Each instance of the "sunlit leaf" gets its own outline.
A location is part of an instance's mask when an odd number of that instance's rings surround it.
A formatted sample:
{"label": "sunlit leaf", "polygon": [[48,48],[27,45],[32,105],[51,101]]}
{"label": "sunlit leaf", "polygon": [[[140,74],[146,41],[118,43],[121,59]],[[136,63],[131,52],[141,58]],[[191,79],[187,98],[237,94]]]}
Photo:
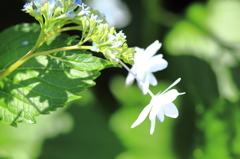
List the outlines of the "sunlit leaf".
{"label": "sunlit leaf", "polygon": [[[35,123],[34,117],[40,114],[47,114],[51,111],[53,111],[60,107],[64,107],[67,102],[80,98],[79,93],[87,89],[87,88],[95,85],[94,79],[95,79],[100,75],[99,71],[107,67],[111,66],[109,61],[90,55],[92,54],[81,49],[81,51],[67,51],[55,53],[47,56],[38,56],[29,60],[1,81],[0,100],[0,115],[1,123],[10,124],[16,127],[16,123]],[[9,28],[0,34],[0,71],[5,69],[18,59],[24,55],[34,46],[39,30],[37,24],[22,24]],[[46,50],[50,48],[54,48],[66,46],[68,42],[68,36],[65,34],[58,36],[56,40],[52,41],[50,46],[46,45],[43,45],[40,50]]]}

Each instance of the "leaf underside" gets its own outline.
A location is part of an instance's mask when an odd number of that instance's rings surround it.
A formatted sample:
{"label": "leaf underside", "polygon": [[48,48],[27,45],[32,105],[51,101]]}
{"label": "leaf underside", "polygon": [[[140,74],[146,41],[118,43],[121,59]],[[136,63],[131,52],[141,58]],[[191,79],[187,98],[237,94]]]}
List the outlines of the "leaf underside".
{"label": "leaf underside", "polygon": [[[0,123],[10,125],[17,126],[17,123],[36,123],[34,117],[41,114],[49,114],[49,111],[55,111],[57,108],[65,106],[67,102],[80,98],[79,93],[87,89],[87,88],[95,85],[94,79],[96,79],[100,74],[100,70],[111,66],[110,62],[104,59],[94,56],[85,50],[72,50],[68,51],[58,52],[50,55],[38,56],[27,61],[16,70],[6,77],[0,82]],[[28,52],[34,45],[38,36],[40,29],[37,24],[20,24],[7,29],[0,34],[0,73]],[[66,34],[61,34],[56,39],[52,39],[38,49],[41,50],[47,50],[65,46],[69,43],[68,39],[72,39]],[[46,44],[51,44],[50,46]]]}

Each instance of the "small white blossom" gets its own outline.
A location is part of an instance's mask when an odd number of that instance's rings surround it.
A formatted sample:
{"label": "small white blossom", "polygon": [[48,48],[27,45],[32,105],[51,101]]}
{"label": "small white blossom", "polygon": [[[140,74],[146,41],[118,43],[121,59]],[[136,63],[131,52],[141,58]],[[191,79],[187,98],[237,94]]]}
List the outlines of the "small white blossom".
{"label": "small white blossom", "polygon": [[[137,47],[135,48],[136,52],[134,56],[134,64],[131,69],[132,73],[136,75],[136,77],[142,82],[137,81],[139,86],[143,93],[144,94],[146,94],[149,86],[149,84],[155,86],[157,85],[157,81],[154,75],[153,76],[153,72],[156,72],[162,70],[166,68],[168,64],[167,61],[162,58],[163,56],[164,55],[160,54],[153,56],[156,52],[160,49],[161,45],[157,39],[156,41],[146,48],[146,50],[142,49]],[[135,77],[130,73],[129,73],[126,79],[126,86],[131,86],[134,81]]]}
{"label": "small white blossom", "polygon": [[90,9],[91,8],[87,7],[88,6],[83,3],[81,3],[82,4],[79,4],[80,9],[81,7],[81,11],[76,15],[78,16],[87,15],[87,17],[90,13]]}
{"label": "small white blossom", "polygon": [[179,114],[178,111],[178,110],[174,103],[172,103],[177,97],[179,95],[186,94],[184,93],[179,93],[176,89],[168,90],[172,87],[178,83],[181,79],[179,78],[171,85],[164,91],[162,93],[160,92],[156,95],[154,96],[150,102],[142,111],[135,122],[132,124],[131,128],[133,128],[143,122],[148,115],[149,113],[149,118],[151,122],[150,134],[153,134],[155,128],[156,118],[161,122],[165,121],[164,120],[164,115],[165,115],[172,118],[177,118]]}

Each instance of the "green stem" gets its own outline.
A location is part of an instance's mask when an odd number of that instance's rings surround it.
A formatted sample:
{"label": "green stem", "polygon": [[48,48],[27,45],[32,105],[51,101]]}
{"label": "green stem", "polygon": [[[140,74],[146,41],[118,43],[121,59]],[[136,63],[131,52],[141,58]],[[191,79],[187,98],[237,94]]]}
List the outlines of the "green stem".
{"label": "green stem", "polygon": [[43,25],[40,33],[38,37],[37,41],[35,45],[27,55],[32,53],[36,51],[35,50],[41,46],[43,44],[42,41],[44,39],[45,35],[44,30],[45,30],[45,26]]}
{"label": "green stem", "polygon": [[31,58],[36,56],[43,55],[47,55],[55,52],[71,50],[82,49],[91,49],[92,46],[83,46],[73,45],[75,46],[70,46],[59,48],[54,49],[46,51],[39,52],[33,53],[31,52],[33,51],[31,51],[14,63],[4,71],[5,72],[0,73],[0,80],[1,80],[11,73],[15,70],[21,65]]}
{"label": "green stem", "polygon": [[29,57],[31,56],[28,56],[32,54],[29,54],[30,52],[29,53],[24,56],[17,61],[9,67],[3,72],[0,74],[0,80],[2,80],[4,78],[16,69],[26,61],[31,58]]}
{"label": "green stem", "polygon": [[59,32],[68,31],[72,30],[76,30],[83,31],[78,27],[80,26],[75,26],[73,27],[66,27],[59,29],[58,33]]}
{"label": "green stem", "polygon": [[16,69],[25,62],[32,57],[32,56],[37,48],[41,45],[41,41],[44,37],[44,27],[45,29],[44,25],[39,35],[35,45],[30,51],[17,61],[0,74],[0,80],[2,80],[4,78]]}
{"label": "green stem", "polygon": [[42,55],[47,55],[52,53],[61,51],[74,50],[78,49],[81,50],[81,49],[90,50],[92,46],[84,46],[72,45],[74,46],[70,46],[58,48],[46,51],[39,52],[33,53],[35,54],[29,55],[32,57]]}
{"label": "green stem", "polygon": [[[43,34],[44,35],[41,41],[42,42],[38,44],[38,48],[39,47],[44,43],[51,37],[56,34],[61,32],[73,30],[77,30],[81,31],[82,30],[78,28],[80,27],[64,27],[66,28],[57,29],[47,34],[46,36]],[[41,36],[40,34],[39,38]]]}

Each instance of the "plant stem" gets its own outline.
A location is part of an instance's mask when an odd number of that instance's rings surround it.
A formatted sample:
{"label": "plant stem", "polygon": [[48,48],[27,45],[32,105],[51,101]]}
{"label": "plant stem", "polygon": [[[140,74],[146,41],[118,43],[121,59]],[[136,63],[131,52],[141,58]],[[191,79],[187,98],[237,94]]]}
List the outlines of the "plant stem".
{"label": "plant stem", "polygon": [[81,49],[90,50],[92,46],[84,46],[72,45],[74,46],[70,46],[58,48],[46,51],[38,52],[35,53],[29,56],[35,57],[34,56],[44,55],[47,55],[52,53],[61,51],[74,50],[78,49],[81,50]]}
{"label": "plant stem", "polygon": [[30,59],[29,53],[27,54],[21,58],[9,67],[3,72],[0,74],[0,80],[2,80],[4,78],[16,69],[26,61],[29,59]]}

